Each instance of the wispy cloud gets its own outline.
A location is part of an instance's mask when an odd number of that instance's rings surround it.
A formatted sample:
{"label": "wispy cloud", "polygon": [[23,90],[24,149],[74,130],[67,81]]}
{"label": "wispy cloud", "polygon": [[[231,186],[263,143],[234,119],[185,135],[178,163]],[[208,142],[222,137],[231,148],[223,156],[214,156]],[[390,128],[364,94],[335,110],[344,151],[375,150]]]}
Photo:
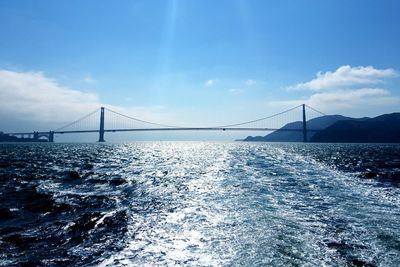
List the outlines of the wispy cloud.
{"label": "wispy cloud", "polygon": [[82,82],[90,85],[95,84],[97,83],[97,79],[96,81],[90,74],[86,74],[84,78],[83,77]]}
{"label": "wispy cloud", "polygon": [[205,81],[204,85],[207,87],[211,87],[214,86],[217,81],[216,79],[210,79],[206,81]]}
{"label": "wispy cloud", "polygon": [[229,91],[230,93],[235,94],[239,94],[243,92],[243,90],[239,88],[230,88]]}
{"label": "wispy cloud", "polygon": [[352,67],[348,65],[345,65],[338,68],[337,70],[332,72],[328,71],[324,73],[320,72],[317,73],[316,78],[304,83],[299,83],[295,85],[289,87],[289,89],[300,90],[307,90],[318,91],[335,88],[348,87],[359,85],[374,84],[383,83],[385,78],[393,77],[397,75],[397,72],[393,69],[390,68],[386,69],[377,69],[372,66],[366,66]]}
{"label": "wispy cloud", "polygon": [[249,79],[245,81],[244,80],[244,84],[248,86],[252,86],[257,84],[257,81],[252,79]]}

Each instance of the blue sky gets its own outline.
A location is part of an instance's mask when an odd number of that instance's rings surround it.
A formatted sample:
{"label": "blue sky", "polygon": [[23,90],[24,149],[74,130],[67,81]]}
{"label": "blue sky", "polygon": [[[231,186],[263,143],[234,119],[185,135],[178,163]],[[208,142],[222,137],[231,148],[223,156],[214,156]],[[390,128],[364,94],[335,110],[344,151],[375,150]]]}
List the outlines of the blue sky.
{"label": "blue sky", "polygon": [[0,114],[3,119],[1,130],[6,131],[40,124],[44,128],[79,117],[99,105],[109,106],[133,116],[165,123],[195,124],[237,122],[263,117],[304,102],[327,113],[337,113],[352,116],[374,116],[382,113],[399,111],[400,97],[399,83],[400,59],[400,1],[394,1],[208,1],[20,1],[0,1]]}

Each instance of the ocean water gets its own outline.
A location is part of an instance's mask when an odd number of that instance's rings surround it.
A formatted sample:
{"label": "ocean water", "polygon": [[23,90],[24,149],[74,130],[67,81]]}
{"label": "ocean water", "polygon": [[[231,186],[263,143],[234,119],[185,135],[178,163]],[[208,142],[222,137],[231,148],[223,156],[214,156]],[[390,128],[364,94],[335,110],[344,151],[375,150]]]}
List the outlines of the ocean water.
{"label": "ocean water", "polygon": [[139,142],[121,144],[0,144],[0,266],[52,266],[56,265],[97,266],[400,266],[400,145],[367,144],[297,144],[185,142]]}

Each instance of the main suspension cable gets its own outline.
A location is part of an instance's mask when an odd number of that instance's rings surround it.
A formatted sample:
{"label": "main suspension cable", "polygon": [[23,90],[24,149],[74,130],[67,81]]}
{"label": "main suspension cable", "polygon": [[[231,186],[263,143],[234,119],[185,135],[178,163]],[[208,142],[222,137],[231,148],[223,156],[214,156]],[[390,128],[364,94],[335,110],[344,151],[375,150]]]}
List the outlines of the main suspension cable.
{"label": "main suspension cable", "polygon": [[77,120],[74,121],[64,126],[54,130],[55,131],[59,131],[68,127],[74,124],[78,123],[83,120],[89,117],[99,111],[100,110],[99,108],[94,111]]}

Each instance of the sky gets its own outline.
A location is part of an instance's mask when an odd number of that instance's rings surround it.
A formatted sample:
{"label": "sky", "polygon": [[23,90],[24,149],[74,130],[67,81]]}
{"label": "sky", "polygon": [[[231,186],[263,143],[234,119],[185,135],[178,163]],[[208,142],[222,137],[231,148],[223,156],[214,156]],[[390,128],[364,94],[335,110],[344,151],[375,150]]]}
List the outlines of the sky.
{"label": "sky", "polygon": [[[100,107],[104,106],[136,118],[167,124],[192,126],[228,124],[261,118],[304,103],[328,114],[340,114],[353,117],[376,116],[384,113],[399,112],[400,96],[400,2],[387,0],[262,1],[224,0],[209,1],[179,0],[96,1],[92,0],[24,1],[0,1],[0,132],[55,129]],[[242,135],[196,133],[196,138],[232,138]],[[151,137],[156,139],[185,138],[177,134],[157,135]]]}

